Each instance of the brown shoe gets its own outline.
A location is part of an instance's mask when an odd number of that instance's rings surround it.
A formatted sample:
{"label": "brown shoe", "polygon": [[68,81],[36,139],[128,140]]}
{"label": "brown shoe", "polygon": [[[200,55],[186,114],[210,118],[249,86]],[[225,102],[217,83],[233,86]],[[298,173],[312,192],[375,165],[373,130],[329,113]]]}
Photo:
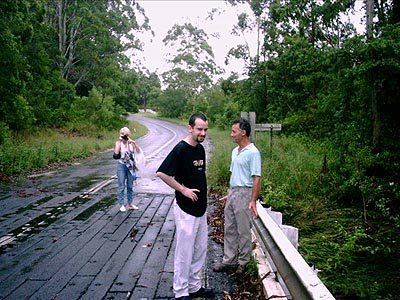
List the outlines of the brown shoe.
{"label": "brown shoe", "polygon": [[214,272],[233,272],[235,268],[235,266],[226,264],[221,263],[223,264],[218,265],[213,268]]}
{"label": "brown shoe", "polygon": [[246,266],[244,265],[238,265],[238,266],[235,272],[236,275],[241,275],[245,272],[246,268]]}

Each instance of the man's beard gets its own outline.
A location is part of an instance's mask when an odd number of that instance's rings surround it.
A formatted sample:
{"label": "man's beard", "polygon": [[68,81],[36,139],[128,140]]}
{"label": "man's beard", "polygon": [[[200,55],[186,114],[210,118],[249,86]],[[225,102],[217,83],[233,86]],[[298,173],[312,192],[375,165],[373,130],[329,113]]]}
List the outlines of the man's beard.
{"label": "man's beard", "polygon": [[198,136],[197,138],[197,142],[200,143],[201,143],[205,140],[205,136]]}

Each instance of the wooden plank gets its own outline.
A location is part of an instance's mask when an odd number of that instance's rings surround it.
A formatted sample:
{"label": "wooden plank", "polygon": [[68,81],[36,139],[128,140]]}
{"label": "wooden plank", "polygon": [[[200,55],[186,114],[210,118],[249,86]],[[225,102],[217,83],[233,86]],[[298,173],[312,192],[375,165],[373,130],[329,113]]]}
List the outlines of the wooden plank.
{"label": "wooden plank", "polygon": [[[67,286],[63,288],[60,292],[55,295],[51,295],[55,298],[53,299],[62,300],[68,300],[79,299],[80,297],[84,292],[90,284],[93,279],[93,277],[85,276],[75,276],[68,284]],[[126,300],[126,295],[124,299],[125,300]]]}
{"label": "wooden plank", "polygon": [[175,223],[172,217],[173,213],[173,209],[170,209],[169,213],[171,217],[164,223],[159,235],[157,237],[156,241],[138,281],[131,295],[131,299],[139,299],[144,298],[153,299],[156,293],[156,289],[159,283],[162,274],[164,270],[164,262],[166,261],[168,254],[172,251],[171,247],[173,240],[175,228]]}
{"label": "wooden plank", "polygon": [[[152,245],[158,240],[167,233],[166,228],[171,229],[170,227],[166,227],[165,222],[165,218],[169,224],[172,217],[164,218],[169,212],[173,198],[172,196],[167,196],[162,200],[162,204],[155,215],[151,224],[143,224],[143,228],[135,239],[135,243],[137,243],[131,254],[121,270],[112,287],[111,286],[111,291],[115,292],[120,291],[128,291],[133,289],[137,281],[141,275],[143,269],[150,254],[157,245]],[[168,235],[164,237],[168,243],[169,238]],[[173,223],[172,225],[172,232],[173,230]],[[160,227],[162,227],[160,232]]]}

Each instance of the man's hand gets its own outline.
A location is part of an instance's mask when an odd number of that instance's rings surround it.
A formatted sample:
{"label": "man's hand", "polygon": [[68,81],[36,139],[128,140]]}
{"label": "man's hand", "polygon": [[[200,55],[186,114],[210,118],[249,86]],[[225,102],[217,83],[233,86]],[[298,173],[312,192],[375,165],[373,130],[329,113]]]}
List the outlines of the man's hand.
{"label": "man's hand", "polygon": [[217,200],[219,200],[220,201],[224,201],[225,203],[228,197],[227,195],[223,197]]}
{"label": "man's hand", "polygon": [[258,216],[257,206],[256,205],[256,201],[251,201],[249,205],[249,209],[251,209],[251,211],[254,217],[257,218]]}
{"label": "man's hand", "polygon": [[181,192],[185,197],[189,198],[193,201],[197,201],[198,200],[198,196],[197,196],[196,192],[200,192],[200,190],[196,189],[190,189],[183,186],[183,190],[182,188]]}

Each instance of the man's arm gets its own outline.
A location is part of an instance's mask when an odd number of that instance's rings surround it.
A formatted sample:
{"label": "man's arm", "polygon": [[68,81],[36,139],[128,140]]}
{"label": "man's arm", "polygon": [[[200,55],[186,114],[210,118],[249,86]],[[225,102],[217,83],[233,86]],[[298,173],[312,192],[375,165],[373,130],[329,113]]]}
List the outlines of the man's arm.
{"label": "man's arm", "polygon": [[186,197],[191,199],[193,201],[197,201],[198,197],[196,193],[194,192],[201,192],[197,189],[190,189],[185,187],[184,185],[177,182],[175,178],[166,174],[162,172],[158,172],[155,174],[169,186],[175,190],[181,193]]}
{"label": "man's arm", "polygon": [[258,198],[261,187],[261,177],[259,176],[253,176],[253,182],[252,193],[250,201],[249,207],[252,211],[253,215],[256,217],[258,217],[258,213],[256,205],[256,202]]}

